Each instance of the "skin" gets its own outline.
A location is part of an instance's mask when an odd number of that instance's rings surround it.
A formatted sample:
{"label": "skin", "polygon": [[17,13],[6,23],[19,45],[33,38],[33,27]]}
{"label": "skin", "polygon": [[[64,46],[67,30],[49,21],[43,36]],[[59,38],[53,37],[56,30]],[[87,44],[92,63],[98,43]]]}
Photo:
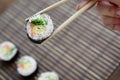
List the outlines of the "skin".
{"label": "skin", "polygon": [[[100,14],[101,14],[103,23],[107,26],[111,27],[112,29],[120,32],[120,0],[99,0],[97,5],[97,9]],[[89,0],[84,0],[84,1],[76,6],[76,8],[78,11],[81,7],[89,2]]]}

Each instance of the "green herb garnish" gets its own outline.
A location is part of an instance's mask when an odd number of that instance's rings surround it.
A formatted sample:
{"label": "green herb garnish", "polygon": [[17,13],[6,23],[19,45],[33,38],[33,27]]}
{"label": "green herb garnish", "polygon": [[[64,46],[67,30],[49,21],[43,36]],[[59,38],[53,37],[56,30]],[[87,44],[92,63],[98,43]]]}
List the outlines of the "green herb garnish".
{"label": "green herb garnish", "polygon": [[39,18],[36,19],[31,21],[31,23],[33,23],[35,25],[39,25],[46,26],[47,25],[47,21],[43,19],[37,19]]}

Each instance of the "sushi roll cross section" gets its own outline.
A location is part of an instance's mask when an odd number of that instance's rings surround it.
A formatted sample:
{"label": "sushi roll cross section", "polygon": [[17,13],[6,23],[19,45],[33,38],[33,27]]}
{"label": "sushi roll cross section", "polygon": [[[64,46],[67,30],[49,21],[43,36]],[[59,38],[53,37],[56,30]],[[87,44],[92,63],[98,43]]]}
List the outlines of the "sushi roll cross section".
{"label": "sushi roll cross section", "polygon": [[54,29],[53,23],[52,20],[49,15],[45,14],[38,14],[32,17],[27,21],[26,28],[28,38],[33,42],[38,43],[40,43],[46,39],[53,33]]}
{"label": "sushi roll cross section", "polygon": [[42,73],[38,79],[39,80],[59,80],[59,78],[56,72],[45,72],[43,73]]}
{"label": "sushi roll cross section", "polygon": [[24,56],[20,59],[19,60],[17,63],[17,70],[20,75],[25,76],[25,77],[30,75],[35,72],[35,71],[37,68],[37,62],[35,61],[36,60],[29,56]]}
{"label": "sushi roll cross section", "polygon": [[0,59],[4,61],[9,61],[16,55],[18,50],[16,46],[12,43],[8,41],[6,41],[0,44]]}

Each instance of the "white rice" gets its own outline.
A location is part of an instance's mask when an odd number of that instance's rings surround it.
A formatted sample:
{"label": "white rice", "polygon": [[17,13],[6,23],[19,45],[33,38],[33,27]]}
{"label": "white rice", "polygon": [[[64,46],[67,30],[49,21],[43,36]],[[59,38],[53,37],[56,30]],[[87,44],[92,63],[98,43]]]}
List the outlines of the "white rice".
{"label": "white rice", "polygon": [[59,80],[59,78],[56,72],[46,72],[42,73],[38,79],[39,80],[46,80],[46,77],[51,76],[55,78],[55,80]]}
{"label": "white rice", "polygon": [[[32,74],[33,72],[34,74],[34,72],[37,68],[37,62],[35,61],[36,60],[29,56],[25,56],[23,57],[19,60],[24,59],[28,59],[30,62],[30,67],[29,68],[31,69],[26,70],[19,67],[17,63],[17,67],[18,66],[17,70],[20,75],[24,76],[28,76]],[[19,61],[18,60],[18,62],[19,62]]]}
{"label": "white rice", "polygon": [[[34,16],[35,17],[30,18],[27,24],[27,29],[26,27],[28,36],[34,40],[41,40],[45,39],[51,35],[54,29],[53,23],[52,20],[49,15],[45,14],[38,14]],[[36,35],[32,37],[31,34],[31,28],[29,22],[30,22],[35,19],[38,19],[36,18],[41,18],[47,21],[46,32],[40,35]]]}
{"label": "white rice", "polygon": [[[0,44],[0,59],[4,61],[10,61],[16,54],[18,50],[17,50],[16,46],[12,43],[8,41],[6,41]],[[7,43],[11,48],[15,48],[13,52],[10,56],[7,57],[3,55],[2,49]]]}

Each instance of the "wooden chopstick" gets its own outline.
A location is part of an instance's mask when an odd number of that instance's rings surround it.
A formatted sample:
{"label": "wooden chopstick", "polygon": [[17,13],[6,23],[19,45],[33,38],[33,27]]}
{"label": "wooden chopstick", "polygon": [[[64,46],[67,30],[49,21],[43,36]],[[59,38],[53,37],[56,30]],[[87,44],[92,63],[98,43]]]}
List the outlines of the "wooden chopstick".
{"label": "wooden chopstick", "polygon": [[[36,14],[42,14],[42,13],[45,13],[49,11],[52,10],[62,5],[62,4],[65,4],[67,2],[71,0],[62,0],[40,11],[40,12],[36,13]],[[29,19],[29,17],[25,19],[26,22]],[[34,15],[35,15],[35,14]]]}
{"label": "wooden chopstick", "polygon": [[59,32],[66,27],[68,26],[66,25],[68,25],[80,15],[87,10],[92,6],[96,4],[98,0],[92,0],[88,2],[89,3],[85,5],[72,16],[61,25],[55,30],[51,36],[41,43],[41,45],[43,45],[49,40],[53,37]]}

